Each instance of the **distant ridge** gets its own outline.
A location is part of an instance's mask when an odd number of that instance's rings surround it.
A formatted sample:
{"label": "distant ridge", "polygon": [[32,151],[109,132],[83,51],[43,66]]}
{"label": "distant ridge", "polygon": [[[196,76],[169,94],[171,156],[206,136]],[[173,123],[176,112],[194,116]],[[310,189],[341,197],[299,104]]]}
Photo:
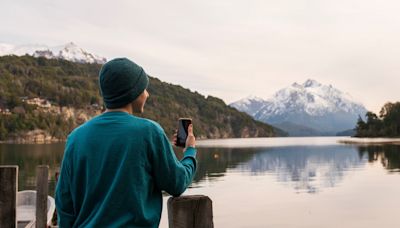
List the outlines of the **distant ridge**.
{"label": "distant ridge", "polygon": [[365,107],[359,102],[358,102],[347,93],[342,92],[331,85],[325,85],[313,79],[307,79],[304,83],[300,84],[296,82],[289,86],[278,91],[270,98],[264,99],[251,96],[230,104],[229,105],[247,113],[257,120],[269,123],[286,131],[292,136],[308,136],[335,135],[339,132],[354,128],[359,116],[364,116],[367,111]]}
{"label": "distant ridge", "polygon": [[81,48],[72,42],[66,43],[68,44],[52,47],[44,45],[15,45],[0,43],[0,56],[11,55],[23,56],[24,55],[30,55],[36,57],[44,57],[48,59],[62,59],[74,62],[83,63],[92,63],[103,64],[106,62],[106,58],[90,53]]}

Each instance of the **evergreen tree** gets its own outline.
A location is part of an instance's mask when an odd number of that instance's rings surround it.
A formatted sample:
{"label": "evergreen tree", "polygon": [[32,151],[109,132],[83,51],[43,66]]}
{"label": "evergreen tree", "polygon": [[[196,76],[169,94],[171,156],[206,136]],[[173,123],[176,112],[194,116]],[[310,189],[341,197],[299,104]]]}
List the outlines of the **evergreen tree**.
{"label": "evergreen tree", "polygon": [[400,137],[400,102],[392,103],[389,102],[384,105],[380,111],[379,118],[374,112],[367,112],[366,116],[367,122],[365,122],[359,117],[356,128],[357,133],[356,134],[357,137]]}

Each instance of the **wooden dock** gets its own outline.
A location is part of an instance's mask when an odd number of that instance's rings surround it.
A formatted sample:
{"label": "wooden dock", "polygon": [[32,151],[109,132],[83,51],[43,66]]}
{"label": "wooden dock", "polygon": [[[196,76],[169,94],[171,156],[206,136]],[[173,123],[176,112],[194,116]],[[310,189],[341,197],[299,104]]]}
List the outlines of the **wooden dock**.
{"label": "wooden dock", "polygon": [[[191,196],[170,197],[167,204],[168,212],[169,228],[214,228],[213,219],[212,202],[209,197],[201,195],[193,195]],[[0,166],[0,228],[14,228],[18,226],[17,219],[17,204],[18,182],[18,166]],[[36,227],[44,228],[49,227],[47,215],[48,177],[48,166],[38,166],[36,170],[36,223]],[[52,224],[51,227],[57,227],[57,224]],[[58,179],[58,173],[56,173],[56,179]],[[55,212],[53,216],[57,216]]]}

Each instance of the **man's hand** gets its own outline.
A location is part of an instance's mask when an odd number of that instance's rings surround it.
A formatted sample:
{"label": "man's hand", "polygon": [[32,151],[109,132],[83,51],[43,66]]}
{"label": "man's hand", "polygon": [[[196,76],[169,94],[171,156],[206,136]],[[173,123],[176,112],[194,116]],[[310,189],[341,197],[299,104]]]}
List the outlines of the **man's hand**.
{"label": "man's hand", "polygon": [[[196,141],[195,137],[193,133],[193,126],[191,123],[188,128],[188,134],[185,145],[184,151],[189,147],[195,147]],[[175,133],[173,139],[173,144],[176,145],[177,143],[177,130],[175,130]]]}
{"label": "man's hand", "polygon": [[195,137],[193,133],[193,126],[191,123],[188,128],[188,136],[186,140],[185,149],[189,147],[193,147],[194,149],[196,142],[196,141]]}

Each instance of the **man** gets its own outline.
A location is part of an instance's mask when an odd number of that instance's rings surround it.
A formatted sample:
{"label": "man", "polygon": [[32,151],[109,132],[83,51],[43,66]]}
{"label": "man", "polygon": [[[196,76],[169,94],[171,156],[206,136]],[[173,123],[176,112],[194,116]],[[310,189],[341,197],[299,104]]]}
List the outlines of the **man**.
{"label": "man", "polygon": [[131,115],[135,113],[143,113],[144,105],[149,95],[146,89],[149,82],[148,76],[140,66],[125,58],[117,58],[106,63],[100,71],[99,78],[100,90],[106,107],[106,111],[77,128],[68,136],[55,197],[60,227],[158,227],[160,220],[162,208],[162,190],[176,197],[182,194],[191,182],[196,169],[196,158],[195,139],[192,125],[189,126],[189,132],[184,151],[184,156],[181,161],[177,160],[172,147],[162,128],[156,122]]}

